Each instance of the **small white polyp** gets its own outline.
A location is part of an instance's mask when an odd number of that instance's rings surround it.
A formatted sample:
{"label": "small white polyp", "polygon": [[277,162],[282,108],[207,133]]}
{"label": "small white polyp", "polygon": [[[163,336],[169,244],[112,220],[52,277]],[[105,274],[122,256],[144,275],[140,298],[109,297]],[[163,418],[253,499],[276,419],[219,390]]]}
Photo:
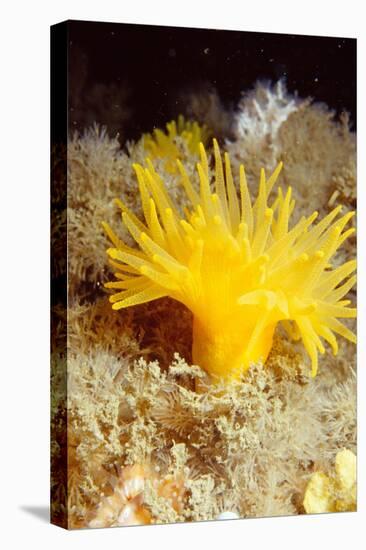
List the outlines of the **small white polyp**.
{"label": "small white polyp", "polygon": [[217,517],[218,520],[228,520],[237,519],[240,517],[236,512],[228,511],[223,511],[225,512],[221,512]]}

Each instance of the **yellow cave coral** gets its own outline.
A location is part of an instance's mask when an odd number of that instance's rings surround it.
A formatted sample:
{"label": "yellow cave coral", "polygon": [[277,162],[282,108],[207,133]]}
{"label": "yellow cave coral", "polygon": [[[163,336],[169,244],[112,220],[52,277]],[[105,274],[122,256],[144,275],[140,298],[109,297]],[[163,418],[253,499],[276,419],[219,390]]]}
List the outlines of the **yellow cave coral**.
{"label": "yellow cave coral", "polygon": [[178,172],[177,168],[176,159],[180,157],[180,152],[178,147],[175,142],[175,138],[180,137],[184,140],[187,145],[188,150],[190,154],[199,154],[199,146],[200,142],[207,143],[209,132],[205,125],[200,125],[195,121],[185,120],[184,115],[179,115],[177,121],[173,120],[166,124],[166,132],[158,128],[154,129],[152,134],[148,133],[143,135],[144,147],[152,159],[157,158],[166,159],[165,166],[167,171],[174,174]]}
{"label": "yellow cave coral", "polygon": [[311,360],[313,377],[318,369],[318,354],[325,351],[322,339],[330,344],[335,355],[338,349],[336,334],[355,342],[355,335],[338,319],[355,317],[356,312],[344,298],[355,282],[355,261],[351,260],[335,268],[330,260],[340,246],[355,230],[345,228],[353,215],[351,211],[339,217],[342,207],[338,206],[316,225],[317,211],[290,227],[289,223],[294,206],[291,187],[284,193],[280,188],[271,200],[271,193],[281,170],[280,163],[269,178],[261,170],[258,195],[252,203],[242,165],[239,174],[240,198],[237,193],[232,174],[229,156],[225,153],[223,163],[218,145],[214,139],[214,170],[210,169],[204,146],[200,144],[200,161],[197,165],[199,188],[188,176],[181,162],[176,161],[190,206],[182,214],[170,198],[163,181],[148,159],[146,168],[135,165],[145,220],[141,221],[117,198],[116,203],[121,209],[123,222],[140,248],[130,248],[120,240],[106,223],[102,225],[114,246],[107,251],[115,270],[116,281],[107,283],[106,287],[118,291],[109,298],[116,310],[168,296],[185,304],[193,312],[193,361],[205,369],[212,377],[237,378],[255,362],[265,361],[271,348],[276,325],[281,321],[291,338],[301,339]]}

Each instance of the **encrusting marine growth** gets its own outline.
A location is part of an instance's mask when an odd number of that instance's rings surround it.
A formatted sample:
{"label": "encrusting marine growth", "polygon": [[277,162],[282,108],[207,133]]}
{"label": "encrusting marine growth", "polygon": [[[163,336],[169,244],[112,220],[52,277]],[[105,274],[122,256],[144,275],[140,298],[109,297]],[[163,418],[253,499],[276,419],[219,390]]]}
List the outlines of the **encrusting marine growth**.
{"label": "encrusting marine growth", "polygon": [[282,167],[281,162],[267,180],[262,168],[257,198],[252,203],[247,184],[244,167],[240,166],[240,200],[237,194],[232,174],[229,156],[225,153],[223,164],[218,144],[213,140],[215,164],[213,178],[203,143],[199,145],[200,161],[197,165],[200,186],[198,191],[178,159],[177,164],[190,205],[182,216],[169,196],[164,183],[147,158],[147,169],[137,163],[134,167],[138,181],[145,221],[141,221],[117,198],[116,203],[121,208],[123,221],[140,249],[129,247],[120,240],[105,222],[103,227],[115,247],[107,249],[118,281],[106,283],[106,287],[118,291],[109,298],[116,310],[168,296],[185,304],[193,312],[193,361],[207,371],[212,378],[239,378],[253,363],[265,361],[270,351],[276,326],[281,321],[291,338],[301,339],[312,363],[312,376],[316,375],[318,364],[318,352],[325,353],[322,338],[331,345],[334,355],[338,350],[335,333],[355,342],[355,335],[337,318],[354,318],[357,312],[344,297],[355,283],[355,259],[334,268],[330,261],[340,245],[354,232],[354,228],[344,229],[355,213],[349,212],[339,217],[342,207],[338,206],[316,225],[317,212],[302,218],[292,228],[288,225],[295,205],[290,186],[285,194],[279,189],[273,201],[269,198]]}
{"label": "encrusting marine growth", "polygon": [[322,472],[315,472],[310,479],[305,492],[303,504],[306,513],[321,513],[341,511],[354,511],[357,507],[356,482],[357,475],[357,459],[354,453],[348,449],[343,449],[336,454],[334,472],[331,472],[329,476]]}

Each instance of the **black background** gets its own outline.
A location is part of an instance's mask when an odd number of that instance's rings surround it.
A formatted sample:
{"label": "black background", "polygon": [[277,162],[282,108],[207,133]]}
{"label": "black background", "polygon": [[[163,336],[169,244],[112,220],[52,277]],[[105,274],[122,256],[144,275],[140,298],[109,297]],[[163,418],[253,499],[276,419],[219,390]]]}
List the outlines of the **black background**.
{"label": "black background", "polygon": [[325,103],[338,114],[344,110],[349,111],[354,129],[356,118],[356,39],[258,33],[242,31],[209,30],[108,23],[69,21],[68,25],[69,55],[69,72],[76,74],[81,65],[73,62],[81,51],[86,67],[86,90],[95,83],[127,85],[130,90],[129,104],[133,112],[125,130],[129,138],[138,138],[142,131],[149,131],[155,126],[164,126],[167,121],[184,111],[182,92],[211,87],[216,88],[225,106],[236,106],[242,91],[250,89],[258,79],[275,82],[281,78],[285,79],[289,93],[297,91],[300,97],[310,96]]}

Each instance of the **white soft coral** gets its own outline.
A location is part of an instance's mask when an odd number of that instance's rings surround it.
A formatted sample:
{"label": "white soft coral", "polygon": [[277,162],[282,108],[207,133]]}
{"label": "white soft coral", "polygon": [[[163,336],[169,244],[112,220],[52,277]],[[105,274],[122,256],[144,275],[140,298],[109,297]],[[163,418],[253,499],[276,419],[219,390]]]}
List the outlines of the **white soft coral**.
{"label": "white soft coral", "polygon": [[272,88],[269,84],[259,82],[253,90],[243,96],[239,104],[239,112],[236,117],[236,126],[235,131],[238,138],[241,138],[257,136],[258,139],[268,137],[274,139],[280,127],[287,119],[292,112],[297,111],[301,102],[296,96],[292,96],[288,94],[283,80],[279,80]]}
{"label": "white soft coral", "polygon": [[238,111],[235,117],[234,126],[234,134],[241,148],[246,154],[255,155],[264,148],[269,148],[272,152],[274,164],[277,153],[276,146],[276,139],[279,129],[292,113],[296,111],[304,104],[303,100],[298,99],[296,95],[289,95],[283,80],[280,80],[272,87],[270,83],[258,82],[253,90],[244,94],[238,106]]}

